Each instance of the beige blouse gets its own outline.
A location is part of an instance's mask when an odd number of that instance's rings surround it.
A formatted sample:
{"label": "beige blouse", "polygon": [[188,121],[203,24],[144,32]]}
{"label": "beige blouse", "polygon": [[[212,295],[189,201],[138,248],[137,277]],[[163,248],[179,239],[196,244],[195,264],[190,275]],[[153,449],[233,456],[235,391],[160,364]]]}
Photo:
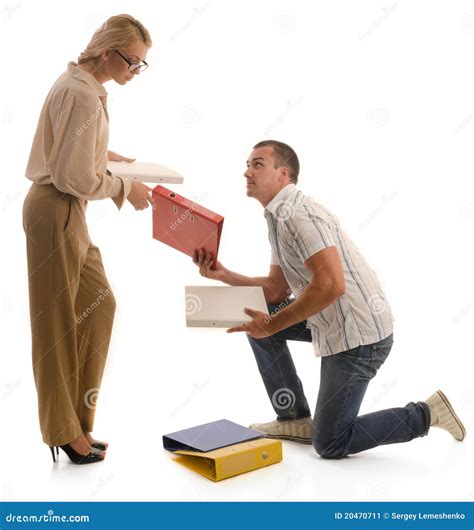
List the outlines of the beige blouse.
{"label": "beige blouse", "polygon": [[111,197],[120,210],[131,189],[131,179],[107,175],[107,150],[109,134],[109,119],[107,109],[107,92],[92,74],[79,68],[77,63],[70,62],[66,70],[56,81],[47,96],[42,109],[34,138],[26,171],[26,177],[39,185],[52,183],[58,190],[86,200],[97,200]]}

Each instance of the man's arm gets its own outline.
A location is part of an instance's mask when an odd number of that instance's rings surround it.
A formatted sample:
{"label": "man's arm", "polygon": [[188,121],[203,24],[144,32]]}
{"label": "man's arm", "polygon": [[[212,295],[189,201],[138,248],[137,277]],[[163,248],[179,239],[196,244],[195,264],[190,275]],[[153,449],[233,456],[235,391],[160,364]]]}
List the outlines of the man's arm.
{"label": "man's arm", "polygon": [[291,291],[289,286],[279,265],[271,265],[268,276],[262,277],[251,277],[239,274],[226,268],[218,261],[215,269],[211,269],[212,257],[210,253],[206,253],[202,250],[194,252],[193,262],[199,266],[200,274],[204,277],[217,280],[232,286],[262,286],[266,302],[272,304],[277,304],[286,299],[289,295]]}
{"label": "man's arm", "polygon": [[312,275],[311,280],[298,298],[290,305],[269,317],[263,313],[246,308],[246,313],[252,317],[253,321],[241,326],[230,328],[227,332],[244,331],[256,339],[270,336],[297,323],[305,320],[309,317],[320,312],[345,293],[345,281],[342,267],[336,247],[332,246],[322,250],[311,256],[304,263]]}
{"label": "man's arm", "polygon": [[277,314],[273,318],[276,331],[283,329],[302,321],[320,312],[345,293],[345,283],[343,271],[339,256],[336,247],[329,247],[320,251],[309,258],[305,262],[305,267],[309,270],[312,275],[310,283],[306,287],[298,298],[289,306]]}

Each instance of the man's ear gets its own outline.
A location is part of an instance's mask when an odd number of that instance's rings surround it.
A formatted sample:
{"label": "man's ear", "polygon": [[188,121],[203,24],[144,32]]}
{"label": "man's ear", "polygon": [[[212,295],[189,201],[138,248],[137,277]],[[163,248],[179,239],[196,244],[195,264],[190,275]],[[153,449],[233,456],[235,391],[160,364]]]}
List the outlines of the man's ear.
{"label": "man's ear", "polygon": [[291,180],[290,177],[290,173],[289,169],[285,166],[282,166],[278,169],[280,169],[279,181],[281,182],[287,180]]}

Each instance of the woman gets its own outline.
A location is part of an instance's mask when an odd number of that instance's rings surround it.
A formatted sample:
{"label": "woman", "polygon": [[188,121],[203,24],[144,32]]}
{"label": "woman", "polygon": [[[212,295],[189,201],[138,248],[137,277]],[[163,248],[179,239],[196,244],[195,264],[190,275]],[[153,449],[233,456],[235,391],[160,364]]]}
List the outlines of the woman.
{"label": "woman", "polygon": [[43,440],[50,446],[54,462],[60,446],[75,464],[86,464],[104,460],[107,443],[94,440],[92,434],[96,401],[102,377],[110,339],[115,308],[115,299],[105,274],[99,249],[90,240],[85,218],[87,201],[111,198],[120,210],[126,198],[138,210],[144,210],[152,201],[148,187],[141,182],[110,176],[107,172],[107,160],[131,160],[107,150],[108,132],[107,93],[102,84],[112,79],[120,85],[125,85],[148,66],[145,59],[152,42],[149,33],[139,21],[128,15],[110,17],[95,33],[77,63],[71,62],[52,87],[42,108],[25,176],[33,182],[24,202],[23,221],[27,242],[33,369],[38,398],[39,417]]}

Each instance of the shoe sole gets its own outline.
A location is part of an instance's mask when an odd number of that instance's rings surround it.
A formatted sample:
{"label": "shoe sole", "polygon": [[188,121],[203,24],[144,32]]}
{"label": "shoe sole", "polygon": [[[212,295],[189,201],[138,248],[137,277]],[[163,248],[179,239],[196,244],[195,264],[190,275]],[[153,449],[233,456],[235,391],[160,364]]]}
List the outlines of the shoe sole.
{"label": "shoe sole", "polygon": [[466,434],[466,431],[464,426],[459,418],[456,414],[448,399],[444,393],[440,390],[438,390],[437,393],[445,404],[457,423],[462,433],[462,439],[457,441],[461,441],[465,438]]}
{"label": "shoe sole", "polygon": [[280,439],[285,440],[292,441],[303,444],[309,445],[313,444],[310,438],[305,438],[287,435],[277,435],[265,434],[265,438]]}

